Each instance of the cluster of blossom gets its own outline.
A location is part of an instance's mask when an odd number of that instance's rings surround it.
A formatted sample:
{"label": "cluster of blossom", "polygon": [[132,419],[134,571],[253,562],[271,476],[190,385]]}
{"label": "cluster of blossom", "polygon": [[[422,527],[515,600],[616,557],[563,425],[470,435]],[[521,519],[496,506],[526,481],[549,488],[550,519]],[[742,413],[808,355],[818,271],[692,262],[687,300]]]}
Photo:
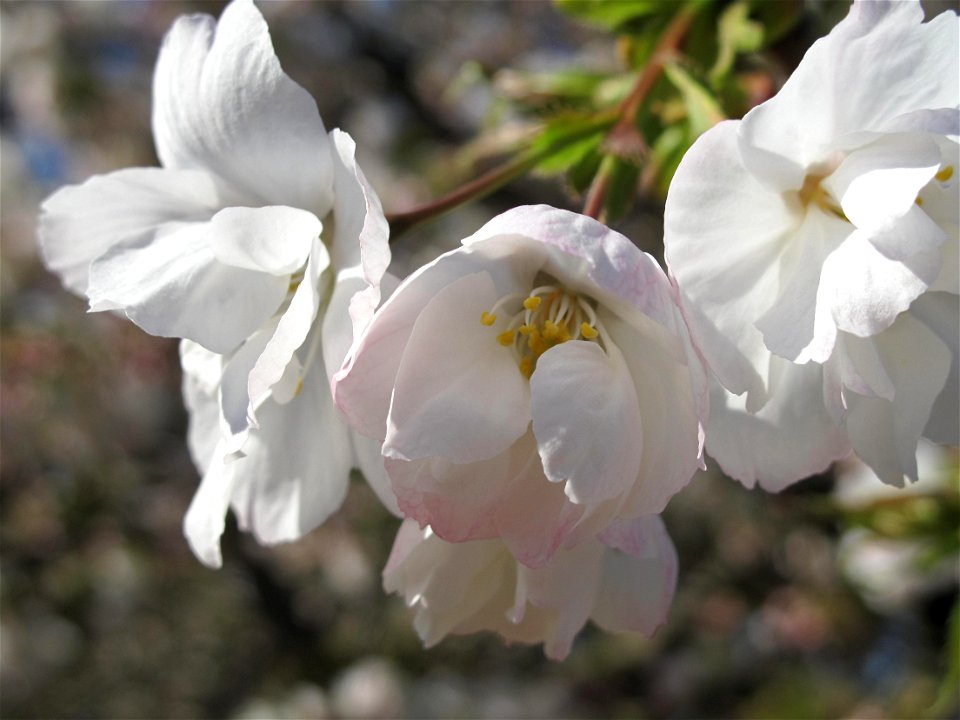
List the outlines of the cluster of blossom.
{"label": "cluster of blossom", "polygon": [[721,122],[695,142],[675,174],[666,203],[664,245],[669,274],[625,237],[588,217],[546,206],[513,208],[398,284],[389,274],[389,229],[376,195],[355,162],[353,140],[338,129],[327,134],[313,99],[280,69],[265,22],[251,0],[234,0],[217,22],[206,14],[179,18],[164,41],[154,76],[153,132],[162,168],[125,169],[59,190],[43,204],[39,233],[46,264],[96,310],[120,311],[150,334],[181,338],[184,400],[190,412],[189,447],[203,478],[183,524],[188,542],[202,562],[218,567],[225,514],[231,508],[240,526],[268,545],[297,539],[338,510],[352,469],[359,468],[387,508],[404,519],[384,574],[384,585],[415,607],[415,627],[427,645],[450,634],[494,630],[513,640],[543,643],[549,656],[562,659],[588,618],[610,631],[654,632],[665,620],[677,579],[677,555],[658,514],[704,465],[704,447],[728,475],[776,491],[854,451],[888,484],[916,478],[917,441],[958,444],[958,140],[960,117],[956,15],[947,12],[926,23],[917,3],[855,2],[847,18],[814,45],[778,94],[737,121]]}

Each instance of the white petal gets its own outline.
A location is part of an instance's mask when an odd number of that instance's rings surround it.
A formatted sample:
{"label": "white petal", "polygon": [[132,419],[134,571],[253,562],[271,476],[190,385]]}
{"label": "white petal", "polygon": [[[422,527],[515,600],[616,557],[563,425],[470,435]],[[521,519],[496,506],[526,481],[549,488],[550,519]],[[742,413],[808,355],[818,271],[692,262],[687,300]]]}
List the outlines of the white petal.
{"label": "white petal", "polygon": [[875,335],[891,325],[897,317],[934,282],[940,271],[942,260],[939,246],[944,238],[942,231],[918,208],[914,207],[889,227],[871,232],[858,229],[824,261],[817,297],[818,312],[830,312],[838,329],[863,337]]}
{"label": "white petal", "polygon": [[494,456],[505,450],[525,432],[530,420],[528,383],[520,372],[512,352],[498,343],[495,337],[503,328],[498,325],[487,327],[479,323],[482,312],[491,308],[498,297],[492,278],[486,273],[475,273],[456,280],[438,293],[419,315],[407,344],[397,373],[384,447],[385,456],[411,460],[438,454],[458,463],[473,462]]}
{"label": "white petal", "polygon": [[954,445],[960,444],[960,410],[957,405],[960,401],[960,299],[956,294],[940,293],[926,293],[911,306],[910,313],[937,335],[951,352],[952,359],[950,372],[946,382],[935,403],[925,430],[923,436],[941,444]]}
{"label": "white petal", "polygon": [[316,216],[307,211],[289,207],[276,206],[259,208],[237,207],[226,208],[215,215],[210,223],[211,240],[214,253],[218,260],[231,266],[278,275],[289,275],[303,266],[311,249],[312,241],[320,237],[322,226]]}
{"label": "white petal", "polygon": [[[479,615],[485,615],[484,606],[501,593],[509,578],[505,576],[510,560],[500,543],[494,541],[451,544],[421,530],[411,521],[406,521],[400,528],[383,574],[385,591],[402,593],[408,605],[418,608],[414,626],[426,646],[434,645],[448,633],[461,630],[463,624],[476,623]],[[486,629],[495,629],[490,624],[483,624]]]}
{"label": "white petal", "polygon": [[180,343],[181,364],[183,368],[182,391],[184,402],[188,412],[187,442],[192,460],[202,474],[206,472],[211,462],[221,437],[220,426],[220,408],[217,395],[222,369],[222,358],[218,354],[211,353],[195,343],[185,340]]}
{"label": "white petal", "polygon": [[[701,411],[691,383],[691,368],[673,356],[668,350],[666,334],[651,322],[644,328],[633,327],[602,308],[598,315],[605,328],[622,352],[632,378],[643,427],[643,449],[638,479],[622,509],[624,516],[661,512],[671,497],[688,484],[701,462]],[[689,362],[698,362],[692,372],[703,372],[699,362],[691,358]]]}
{"label": "white petal", "polygon": [[[389,229],[379,198],[356,163],[354,141],[348,134],[339,130],[333,130],[330,135],[334,149],[335,174],[334,178],[335,196],[334,214],[335,220],[331,252],[333,265],[338,270],[355,267],[364,284],[351,299],[350,308],[354,336],[358,336],[370,320],[381,299],[380,284],[390,262]],[[337,367],[330,367],[331,374]]]}
{"label": "white petal", "polygon": [[591,617],[600,627],[612,632],[638,631],[649,637],[665,622],[672,602],[677,579],[678,563],[676,551],[660,517],[653,515],[614,524],[599,537],[609,548],[604,554],[600,583]]}
{"label": "white petal", "polygon": [[125,246],[109,251],[91,265],[88,293],[92,310],[121,308],[132,321],[151,334],[190,339],[217,353],[225,354],[234,349],[276,311],[287,293],[287,279],[224,265],[215,259],[209,243],[207,223],[183,225],[173,231],[158,236],[139,246]]}
{"label": "white petal", "polygon": [[181,16],[164,39],[154,76],[153,132],[160,161],[166,168],[203,168],[219,176],[260,204],[307,208],[322,218],[332,205],[332,159],[328,139],[313,98],[301,87],[284,74],[274,52],[266,24],[251,0],[237,0],[226,7],[217,25],[208,15]]}
{"label": "white petal", "polygon": [[880,479],[889,484],[902,486],[904,477],[917,480],[916,452],[917,446],[931,415],[931,411],[949,376],[953,360],[951,351],[936,333],[909,313],[905,313],[887,330],[873,339],[884,367],[895,388],[893,402],[875,397],[865,397],[851,393],[848,400],[847,428],[856,454],[873,469]]}
{"label": "white petal", "polygon": [[60,276],[67,288],[80,295],[86,291],[90,264],[112,247],[129,244],[143,244],[160,232],[166,224],[210,219],[219,206],[219,192],[212,177],[205,173],[193,171],[169,171],[156,168],[132,168],[90,178],[83,184],[64,187],[45,200],[41,206],[38,230],[39,241],[46,265]]}
{"label": "white petal", "polygon": [[685,155],[672,182],[666,201],[664,239],[666,261],[677,283],[684,312],[694,338],[722,383],[734,393],[751,392],[751,407],[761,407],[764,400],[767,351],[755,323],[764,310],[773,304],[781,291],[778,262],[801,217],[798,209],[789,205],[783,196],[767,191],[744,169],[736,144],[737,122],[722,122],[700,137]]}
{"label": "white petal", "polygon": [[940,154],[936,143],[927,136],[902,133],[886,135],[866,146],[859,148],[846,157],[836,170],[821,183],[823,187],[839,200],[846,217],[860,229],[883,227],[903,215],[913,206],[920,191],[935,176],[940,164]]}
{"label": "white petal", "polygon": [[396,498],[390,485],[390,481],[384,466],[384,459],[381,454],[381,443],[350,430],[350,439],[353,452],[353,465],[358,468],[380,501],[389,512],[397,517],[401,517]]}
{"label": "white petal", "polygon": [[798,365],[771,355],[771,389],[769,402],[755,414],[745,410],[743,397],[735,397],[715,384],[711,396],[711,411],[706,430],[706,449],[726,473],[751,489],[758,482],[766,491],[777,492],[793,483],[824,470],[834,461],[848,455],[850,447],[846,434],[834,421],[823,402],[823,369],[817,364]]}
{"label": "white petal", "polygon": [[319,525],[340,507],[347,491],[352,458],[349,433],[332,404],[324,373],[310,372],[304,377],[301,392],[287,404],[280,405],[269,399],[259,409],[260,427],[252,430],[244,448],[245,456],[234,460],[228,466],[236,476],[236,488],[232,497],[232,504],[241,528],[251,530],[261,544],[274,544],[296,540]]}
{"label": "white petal", "polygon": [[545,654],[551,659],[562,660],[568,655],[575,637],[585,624],[597,599],[603,549],[599,543],[592,541],[555,555],[550,563],[538,569],[518,567],[518,583],[524,584],[525,600],[535,607],[548,611],[546,630],[543,637]]}
{"label": "white petal", "polygon": [[[264,348],[248,378],[248,393],[251,417],[255,417],[256,408],[263,396],[283,380],[296,350],[303,345],[313,326],[325,294],[326,279],[323,274],[330,262],[329,256],[320,238],[314,238],[304,275],[294,293],[289,305],[282,315],[274,333]],[[304,357],[302,362],[308,364],[312,358]],[[326,373],[318,373],[324,377]]]}
{"label": "white petal", "polygon": [[533,240],[549,249],[542,269],[570,289],[591,295],[602,304],[613,307],[624,316],[638,311],[671,329],[676,321],[674,298],[666,276],[653,258],[639,250],[629,239],[590,217],[545,205],[516,207],[492,219],[473,235],[462,242],[467,246],[478,247],[499,237]]}
{"label": "white petal", "polygon": [[530,380],[533,429],[547,477],[553,482],[564,483],[567,496],[577,504],[593,504],[621,495],[637,482],[643,448],[643,436],[636,391],[620,350],[611,344],[606,353],[596,342],[570,341],[551,348],[538,359],[536,369]]}
{"label": "white petal", "polygon": [[[391,395],[402,356],[416,321],[422,311],[445,286],[468,274],[483,271],[490,273],[498,289],[498,296],[528,287],[539,265],[536,256],[531,260],[524,258],[514,243],[492,243],[476,250],[458,249],[446,253],[407,277],[382,305],[363,333],[356,337],[341,369],[335,373],[332,383],[335,402],[355,429],[367,436],[382,439],[385,434]],[[507,255],[512,262],[502,262]]]}
{"label": "white petal", "polygon": [[836,337],[836,326],[828,308],[817,306],[817,297],[823,263],[854,229],[850,224],[817,208],[812,208],[807,212],[803,223],[791,238],[789,246],[780,258],[779,267],[782,288],[775,302],[756,322],[756,328],[762,332],[766,347],[775,354],[798,363],[813,361],[823,363],[830,357]]}
{"label": "white petal", "polygon": [[[235,453],[241,450],[251,425],[250,419],[251,405],[248,389],[249,375],[276,329],[277,321],[273,319],[264,325],[241,345],[223,364],[219,395],[221,419],[221,433],[226,441],[225,453]],[[258,404],[262,403],[268,396],[264,395],[258,398]]]}
{"label": "white petal", "polygon": [[856,131],[883,130],[893,119],[920,109],[955,108],[958,104],[957,17],[946,11],[930,22],[921,24],[923,13],[919,3],[856,1],[845,19],[826,37],[816,41],[777,95],[748,113],[743,120],[741,147],[746,164],[753,173],[777,190],[800,189],[806,169],[828,159],[835,139]]}
{"label": "white petal", "polygon": [[199,560],[209,567],[218,568],[222,565],[220,541],[225,525],[225,517],[234,485],[234,478],[219,448],[215,452],[188,509],[183,522],[183,531],[192,550]]}

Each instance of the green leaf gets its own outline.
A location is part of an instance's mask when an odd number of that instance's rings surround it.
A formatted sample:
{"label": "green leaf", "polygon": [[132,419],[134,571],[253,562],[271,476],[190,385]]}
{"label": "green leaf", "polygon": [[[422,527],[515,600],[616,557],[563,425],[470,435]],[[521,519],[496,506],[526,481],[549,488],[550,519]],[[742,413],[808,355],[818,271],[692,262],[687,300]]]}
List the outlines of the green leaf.
{"label": "green leaf", "polygon": [[609,30],[618,30],[631,21],[654,14],[671,5],[676,4],[668,0],[555,0],[555,4],[561,11],[585,21],[605,28]]}
{"label": "green leaf", "polygon": [[566,172],[579,162],[586,155],[599,147],[604,137],[604,131],[599,131],[572,143],[552,154],[539,163],[536,169],[540,172],[546,174],[558,174]]}
{"label": "green leaf", "polygon": [[568,179],[574,191],[581,194],[586,192],[599,169],[603,158],[598,145],[598,147],[588,152],[576,163],[570,169],[568,175]]}
{"label": "green leaf", "polygon": [[750,19],[749,15],[750,9],[747,3],[742,0],[738,0],[725,9],[718,21],[718,49],[717,58],[708,75],[712,85],[716,86],[732,69],[737,54],[758,51],[764,42],[764,27],[758,22]]}
{"label": "green leaf", "polygon": [[679,65],[675,63],[669,63],[664,66],[664,73],[680,93],[686,107],[689,126],[693,135],[691,141],[710,128],[725,118],[725,114],[714,96],[703,86],[695,80]]}
{"label": "green leaf", "polygon": [[495,87],[499,93],[513,101],[529,104],[539,104],[560,99],[567,100],[591,100],[597,88],[607,77],[606,75],[585,72],[577,70],[553,72],[532,72],[509,69],[498,71],[494,78]]}
{"label": "green leaf", "polygon": [[670,182],[684,154],[690,143],[688,131],[680,125],[673,125],[664,129],[656,139],[651,148],[650,158],[644,170],[645,176],[649,175],[659,195],[665,197]]}

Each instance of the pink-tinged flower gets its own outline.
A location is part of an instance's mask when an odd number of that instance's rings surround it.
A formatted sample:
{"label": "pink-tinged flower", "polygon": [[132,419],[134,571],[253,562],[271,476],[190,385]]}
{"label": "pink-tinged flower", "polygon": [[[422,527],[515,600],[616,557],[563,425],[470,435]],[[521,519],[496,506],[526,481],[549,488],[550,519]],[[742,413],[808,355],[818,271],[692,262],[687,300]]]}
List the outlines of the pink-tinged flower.
{"label": "pink-tinged flower", "polygon": [[414,627],[426,646],[433,646],[449,634],[467,634],[487,630],[497,632],[509,641],[543,644],[546,655],[560,661],[568,655],[574,638],[589,618],[606,631],[640,633],[649,637],[665,622],[674,594],[677,575],[677,554],[659,516],[649,516],[613,524],[596,538],[556,553],[546,565],[535,570],[517,562],[499,539],[449,544],[409,519],[402,525],[383,573],[385,590],[400,594],[415,611]]}
{"label": "pink-tinged flower", "polygon": [[293,540],[319,524],[341,504],[352,465],[381,474],[375,446],[353,435],[339,419],[330,399],[328,371],[337,369],[356,332],[368,321],[381,296],[379,286],[389,260],[388,230],[379,201],[355,163],[353,139],[337,129],[327,134],[312,97],[281,70],[265,21],[250,0],[237,0],[225,9],[218,23],[208,15],[181,16],[166,36],[154,74],[152,130],[162,167],[124,169],[61,189],[44,202],[38,231],[45,261],[70,290],[89,298],[91,311],[120,311],[151,334],[183,338],[184,394],[191,413],[190,448],[204,476],[185,521],[186,536],[201,561],[216,566],[221,562],[219,546],[227,506],[232,505],[241,525],[267,544]]}
{"label": "pink-tinged flower", "polygon": [[665,256],[693,335],[720,384],[711,391],[712,409],[706,440],[707,450],[727,472],[747,485],[777,491],[855,450],[883,481],[897,486],[917,477],[915,453],[921,436],[946,445],[958,443],[958,324],[958,135],[960,128],[958,17],[946,12],[926,23],[919,2],[855,2],[846,18],[813,46],[778,94],[737,121],[723,122],[704,134],[687,153],[673,180],[666,203]]}
{"label": "pink-tinged flower", "polygon": [[670,283],[655,261],[619,234],[588,217],[546,206],[516,208],[495,218],[453,250],[409,276],[377,312],[332,382],[335,401],[357,431],[382,441],[386,468],[401,511],[449,542],[501,538],[517,560],[532,568],[545,565],[560,545],[592,538],[613,520],[661,512],[670,497],[685,486],[701,463],[700,422],[706,411],[705,371],[691,345]]}

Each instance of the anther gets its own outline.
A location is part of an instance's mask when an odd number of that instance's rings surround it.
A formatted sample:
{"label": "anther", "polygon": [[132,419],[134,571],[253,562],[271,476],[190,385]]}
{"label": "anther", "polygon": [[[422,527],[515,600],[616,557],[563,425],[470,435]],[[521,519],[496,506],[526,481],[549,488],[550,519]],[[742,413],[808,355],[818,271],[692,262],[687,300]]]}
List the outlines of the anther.
{"label": "anther", "polygon": [[948,165],[935,174],[935,179],[942,183],[946,182],[952,177],[954,173],[954,169],[952,165]]}
{"label": "anther", "polygon": [[519,363],[519,368],[521,373],[525,378],[529,379],[532,375],[534,368],[534,362],[531,356],[524,356]]}
{"label": "anther", "polygon": [[496,321],[496,315],[483,310],[480,321],[482,325],[487,326],[492,326]]}
{"label": "anther", "polygon": [[526,298],[523,302],[523,307],[528,310],[534,311],[540,306],[542,299],[536,296],[532,296]]}
{"label": "anther", "polygon": [[599,333],[594,327],[585,322],[580,323],[580,331],[583,337],[589,340],[594,339],[598,337]]}
{"label": "anther", "polygon": [[509,347],[514,343],[516,336],[516,330],[509,329],[499,334],[496,338],[498,343],[505,347]]}

